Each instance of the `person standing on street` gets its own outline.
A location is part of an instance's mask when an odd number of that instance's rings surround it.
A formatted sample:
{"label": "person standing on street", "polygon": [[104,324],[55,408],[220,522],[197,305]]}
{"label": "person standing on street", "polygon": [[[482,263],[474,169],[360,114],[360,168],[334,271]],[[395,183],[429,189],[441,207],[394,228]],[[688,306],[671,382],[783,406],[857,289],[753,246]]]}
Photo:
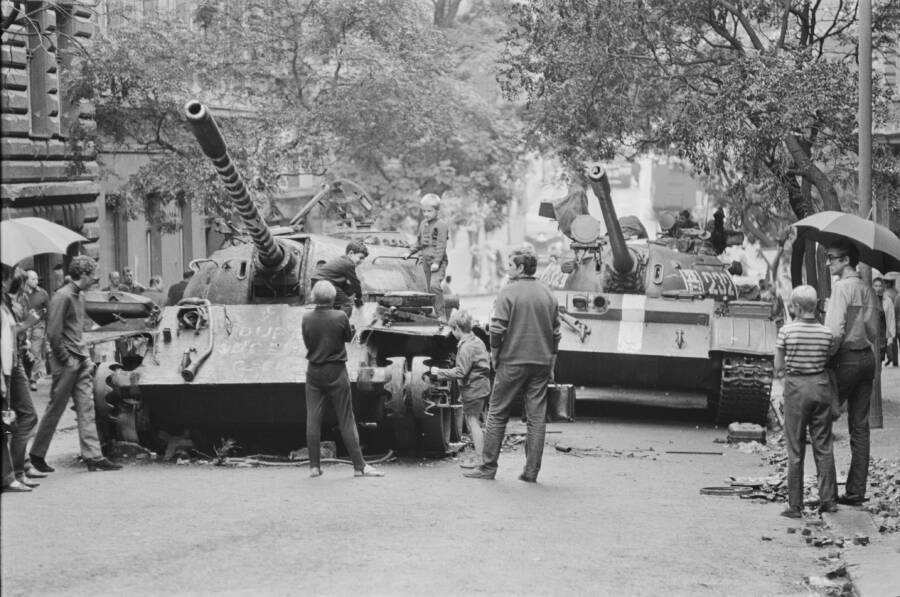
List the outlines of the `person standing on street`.
{"label": "person standing on street", "polygon": [[46,315],[49,304],[49,295],[46,290],[39,286],[38,274],[33,270],[26,271],[27,278],[25,288],[25,293],[32,310],[39,314],[40,320],[29,330],[28,339],[30,343],[31,365],[30,371],[27,371],[31,390],[37,391],[37,382],[45,373],[46,347]]}
{"label": "person standing on street", "polygon": [[838,498],[838,503],[846,505],[858,505],[865,501],[870,446],[869,411],[871,395],[876,368],[876,353],[879,348],[879,321],[882,308],[871,287],[862,280],[856,268],[859,262],[859,249],[850,241],[843,240],[831,244],[826,251],[826,260],[831,274],[841,278],[834,283],[824,322],[836,339],[839,348],[832,362],[835,372],[840,404],[847,404],[851,459],[844,494]]}
{"label": "person standing on street", "polygon": [[829,329],[816,321],[817,293],[812,286],[804,285],[794,288],[790,299],[797,319],[782,326],[777,335],[774,366],[776,377],[784,375],[784,433],[788,459],[788,508],[780,514],[789,518],[801,518],[803,509],[804,465],[808,429],[817,471],[821,513],[837,511],[837,487],[832,438],[832,418],[833,388],[825,367],[828,360],[838,347]]}
{"label": "person standing on street", "polygon": [[894,306],[892,302],[885,292],[885,281],[881,278],[874,278],[872,282],[872,287],[877,299],[882,307],[883,313],[882,317],[884,322],[884,334],[882,338],[882,345],[879,355],[882,361],[890,362],[891,356],[890,350],[893,343],[896,330],[896,326],[894,316]]}
{"label": "person standing on street", "polygon": [[315,277],[329,282],[334,286],[336,293],[334,301],[334,308],[341,310],[346,314],[348,318],[352,315],[352,311],[354,304],[359,308],[363,304],[361,283],[356,272],[356,268],[369,254],[368,248],[361,241],[352,241],[345,247],[345,254],[325,262],[317,268]]}
{"label": "person standing on street", "polygon": [[899,294],[896,287],[896,278],[885,276],[884,281],[885,287],[884,296],[889,299],[893,313],[895,325],[893,332],[893,340],[888,346],[888,364],[898,367],[898,342],[897,333],[898,315],[896,311],[896,300]]}
{"label": "person standing on street", "polygon": [[70,281],[54,294],[49,305],[47,335],[50,346],[49,358],[52,369],[52,383],[49,402],[40,423],[30,454],[32,465],[41,472],[52,472],[56,469],[46,464],[46,455],[60,419],[71,396],[75,405],[82,458],[86,461],[89,471],[119,470],[121,466],[110,461],[103,456],[95,420],[92,381],[93,365],[82,336],[85,320],[83,291],[95,282],[96,262],[88,256],[80,255],[71,259],[68,271]]}
{"label": "person standing on street", "polygon": [[312,298],[316,305],[315,309],[304,315],[301,324],[302,338],[307,349],[306,357],[309,363],[306,380],[307,444],[311,477],[321,476],[320,441],[323,408],[326,399],[330,400],[337,416],[342,439],[353,463],[355,476],[380,477],[384,474],[365,462],[360,445],[356,423],[352,408],[351,388],[346,367],[347,354],[345,344],[353,339],[354,331],[344,310],[334,310],[335,287],[328,281],[320,280],[312,288]]}
{"label": "person standing on street", "polygon": [[490,400],[482,465],[463,475],[471,478],[494,479],[497,471],[499,454],[513,402],[524,394],[524,411],[527,418],[526,465],[518,480],[535,483],[541,467],[546,425],[547,386],[552,376],[561,335],[557,299],[546,285],[535,279],[537,260],[534,255],[518,249],[509,256],[509,284],[501,289],[495,301],[490,329],[491,358],[496,372]]}
{"label": "person standing on street", "polygon": [[423,218],[419,228],[416,243],[404,257],[408,258],[418,253],[420,263],[424,271],[427,291],[435,296],[434,306],[437,317],[445,320],[447,316],[444,306],[444,293],[441,283],[446,273],[448,262],[446,250],[449,236],[447,224],[438,218],[440,199],[436,194],[428,193],[422,197],[420,204],[422,208]]}
{"label": "person standing on street", "polygon": [[[11,288],[16,277],[13,268],[2,265],[2,308],[0,334],[2,370],[2,379],[3,409],[10,418],[3,423],[3,488],[12,491],[27,491],[39,485],[29,479],[47,476],[33,469],[26,456],[28,442],[38,421],[23,363],[24,352],[18,347],[18,336],[26,331],[40,320],[38,313],[31,309],[21,319],[15,315],[12,302]],[[10,431],[10,440],[7,445],[5,434],[7,427]],[[20,279],[24,285],[25,274],[19,270]]]}

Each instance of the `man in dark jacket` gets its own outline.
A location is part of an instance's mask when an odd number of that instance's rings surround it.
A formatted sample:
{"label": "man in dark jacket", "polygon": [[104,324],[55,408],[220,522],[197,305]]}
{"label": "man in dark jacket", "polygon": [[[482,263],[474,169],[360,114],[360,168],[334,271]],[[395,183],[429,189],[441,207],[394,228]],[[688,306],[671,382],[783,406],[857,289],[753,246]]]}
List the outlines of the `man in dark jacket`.
{"label": "man in dark jacket", "polygon": [[319,267],[315,277],[320,280],[328,281],[334,286],[336,293],[334,301],[334,308],[344,311],[349,318],[351,316],[354,302],[358,308],[363,304],[361,284],[356,272],[356,268],[368,255],[368,249],[362,242],[352,241],[346,247],[344,255],[330,260]]}
{"label": "man in dark jacket", "polygon": [[527,418],[526,465],[519,479],[525,482],[536,482],[541,466],[546,424],[546,395],[561,336],[557,299],[546,285],[534,278],[537,262],[536,256],[518,249],[509,256],[509,284],[502,289],[495,300],[490,331],[491,357],[496,373],[490,400],[482,465],[463,475],[471,478],[494,479],[498,466],[498,459],[512,405],[520,396],[524,394],[524,409]]}
{"label": "man in dark jacket", "polygon": [[310,476],[317,477],[322,474],[320,463],[320,438],[323,406],[327,398],[331,401],[337,416],[342,439],[354,466],[356,476],[380,477],[384,474],[366,463],[362,454],[352,406],[351,388],[346,367],[347,354],[345,344],[353,339],[354,331],[344,311],[333,309],[333,303],[336,292],[334,286],[321,279],[312,289],[312,298],[316,305],[314,310],[304,315],[301,324],[302,337],[307,350],[306,357],[309,363],[306,379],[307,433],[307,445],[309,454]]}

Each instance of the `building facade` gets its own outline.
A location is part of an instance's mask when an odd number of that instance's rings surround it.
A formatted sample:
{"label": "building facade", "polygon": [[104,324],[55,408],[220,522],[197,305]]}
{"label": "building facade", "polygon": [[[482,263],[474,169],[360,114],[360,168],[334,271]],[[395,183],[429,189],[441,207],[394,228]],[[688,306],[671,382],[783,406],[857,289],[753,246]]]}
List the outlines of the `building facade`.
{"label": "building facade", "polygon": [[[74,126],[90,132],[95,126],[92,106],[86,102],[72,103],[66,99],[66,71],[71,68],[73,57],[89,43],[94,33],[94,13],[92,4],[82,1],[2,2],[3,29],[0,62],[2,69],[2,113],[0,175],[0,197],[3,219],[31,216],[41,217],[65,226],[83,235],[88,241],[78,250],[95,257],[99,256],[98,164],[92,146],[78,146],[70,141]],[[24,266],[36,269],[47,284],[51,267],[61,260],[61,256],[41,256]]]}

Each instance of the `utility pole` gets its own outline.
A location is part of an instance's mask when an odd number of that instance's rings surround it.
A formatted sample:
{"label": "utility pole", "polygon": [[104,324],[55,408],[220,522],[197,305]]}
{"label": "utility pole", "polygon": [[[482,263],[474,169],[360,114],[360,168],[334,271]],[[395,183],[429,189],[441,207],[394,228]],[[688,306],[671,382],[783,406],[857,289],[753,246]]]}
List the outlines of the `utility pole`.
{"label": "utility pole", "polygon": [[[871,0],[860,0],[858,8],[858,67],[859,75],[858,82],[859,112],[858,117],[859,125],[858,148],[859,161],[858,186],[859,215],[867,219],[871,218],[877,222],[877,209],[872,210],[872,4]],[[871,428],[883,428],[883,422],[881,382],[882,360],[876,354],[876,372],[870,401],[869,422]],[[871,268],[865,268],[867,275],[867,282],[871,282]]]}

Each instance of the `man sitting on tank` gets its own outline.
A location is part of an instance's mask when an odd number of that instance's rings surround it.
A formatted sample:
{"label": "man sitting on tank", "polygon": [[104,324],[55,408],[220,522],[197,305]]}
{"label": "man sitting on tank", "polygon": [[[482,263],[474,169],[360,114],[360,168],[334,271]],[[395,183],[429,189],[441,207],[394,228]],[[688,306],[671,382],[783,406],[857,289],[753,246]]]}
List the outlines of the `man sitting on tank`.
{"label": "man sitting on tank", "polygon": [[356,272],[356,266],[368,256],[369,252],[367,248],[361,241],[352,241],[346,246],[345,254],[327,261],[318,267],[315,278],[329,282],[334,286],[336,293],[334,304],[334,308],[345,312],[347,316],[351,316],[354,304],[358,307],[362,305],[362,293],[361,284]]}

